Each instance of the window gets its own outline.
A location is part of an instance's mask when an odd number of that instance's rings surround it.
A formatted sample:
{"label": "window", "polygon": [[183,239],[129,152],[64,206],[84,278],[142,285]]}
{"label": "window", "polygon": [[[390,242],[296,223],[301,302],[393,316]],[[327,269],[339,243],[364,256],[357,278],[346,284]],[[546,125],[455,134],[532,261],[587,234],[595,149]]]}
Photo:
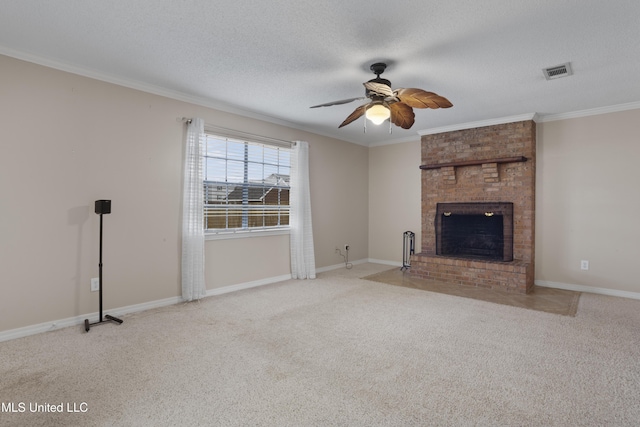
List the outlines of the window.
{"label": "window", "polygon": [[205,233],[225,233],[243,231],[254,231],[280,229],[287,229],[289,225],[289,209],[290,147],[234,138],[206,133],[203,162],[204,178],[204,222]]}

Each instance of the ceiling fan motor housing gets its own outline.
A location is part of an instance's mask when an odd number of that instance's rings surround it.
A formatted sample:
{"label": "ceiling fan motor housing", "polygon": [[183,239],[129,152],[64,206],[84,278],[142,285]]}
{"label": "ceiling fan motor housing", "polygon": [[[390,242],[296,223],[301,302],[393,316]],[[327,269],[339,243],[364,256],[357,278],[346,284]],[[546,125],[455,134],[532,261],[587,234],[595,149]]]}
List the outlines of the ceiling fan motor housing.
{"label": "ceiling fan motor housing", "polygon": [[[380,100],[384,99],[384,96],[380,96],[373,93],[368,89],[365,89],[365,96],[368,97],[373,100],[380,99]],[[372,79],[368,81],[371,82],[383,84],[388,86],[391,87],[391,82],[388,80],[384,79],[377,77],[379,78]]]}
{"label": "ceiling fan motor housing", "polygon": [[387,86],[391,87],[391,83],[389,80],[378,77],[375,78],[368,81],[371,82],[373,82],[387,85]]}
{"label": "ceiling fan motor housing", "polygon": [[[370,66],[370,70],[375,74],[376,74],[376,78],[367,81],[370,82],[387,85],[387,86],[391,87],[391,83],[389,80],[381,78],[380,76],[385,70],[387,66],[385,63],[375,63]],[[365,95],[373,100],[378,99],[384,99],[384,97],[376,96],[370,92],[367,88],[365,91]]]}

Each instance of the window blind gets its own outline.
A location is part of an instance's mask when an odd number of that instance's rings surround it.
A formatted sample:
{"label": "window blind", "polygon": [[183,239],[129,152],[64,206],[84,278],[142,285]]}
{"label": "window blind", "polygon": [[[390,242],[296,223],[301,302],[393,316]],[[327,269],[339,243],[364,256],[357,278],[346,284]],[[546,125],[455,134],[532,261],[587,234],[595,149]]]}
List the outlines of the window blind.
{"label": "window blind", "polygon": [[204,198],[204,230],[211,233],[266,230],[289,227],[289,185],[291,148],[286,142],[268,141],[265,137],[262,142],[254,135],[252,139],[237,137],[243,135],[220,132],[213,134],[211,129],[205,128],[205,147],[203,159],[204,180],[203,184]]}

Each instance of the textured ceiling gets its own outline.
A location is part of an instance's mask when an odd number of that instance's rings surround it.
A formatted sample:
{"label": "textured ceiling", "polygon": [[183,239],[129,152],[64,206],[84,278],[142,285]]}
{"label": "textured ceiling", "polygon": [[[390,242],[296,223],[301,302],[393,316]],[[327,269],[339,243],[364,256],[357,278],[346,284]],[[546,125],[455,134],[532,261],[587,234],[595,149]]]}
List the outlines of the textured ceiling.
{"label": "textured ceiling", "polygon": [[[365,145],[415,139],[417,134],[434,129],[525,114],[556,115],[640,102],[640,4],[637,0],[525,1],[499,0],[472,1],[398,0],[394,2],[375,0],[281,0],[270,2],[239,0],[55,0],[0,0],[0,53],[153,92]],[[394,127],[390,136],[388,125],[375,126],[368,124],[364,134],[362,118],[343,128],[336,128],[360,103],[313,109],[312,105],[365,95],[362,83],[374,77],[368,66],[382,59],[390,64],[383,76],[391,81],[393,87],[418,87],[447,97],[455,107],[438,110],[416,110],[416,123],[410,131]],[[547,82],[541,69],[570,61],[575,75]]]}

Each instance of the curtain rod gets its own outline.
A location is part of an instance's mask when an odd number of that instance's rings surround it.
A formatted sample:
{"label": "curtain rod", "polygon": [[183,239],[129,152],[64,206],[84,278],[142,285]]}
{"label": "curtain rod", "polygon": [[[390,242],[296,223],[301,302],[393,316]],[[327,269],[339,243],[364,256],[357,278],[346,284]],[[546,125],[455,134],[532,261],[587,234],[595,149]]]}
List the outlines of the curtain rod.
{"label": "curtain rod", "polygon": [[[221,134],[220,136],[224,136],[234,138],[245,138],[253,140],[257,142],[265,142],[273,144],[282,145],[290,147],[296,144],[296,141],[290,141],[269,137],[258,135],[227,128],[212,125],[208,125],[205,123],[204,127],[206,131]],[[193,122],[191,118],[182,117],[182,118],[178,120],[184,123],[189,123]]]}

